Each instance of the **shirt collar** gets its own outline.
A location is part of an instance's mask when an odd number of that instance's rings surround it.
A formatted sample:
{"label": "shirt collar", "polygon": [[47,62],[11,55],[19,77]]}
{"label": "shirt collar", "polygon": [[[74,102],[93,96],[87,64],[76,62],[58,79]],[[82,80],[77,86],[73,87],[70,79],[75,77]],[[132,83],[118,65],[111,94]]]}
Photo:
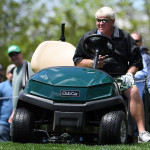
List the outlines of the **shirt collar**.
{"label": "shirt collar", "polygon": [[[113,37],[119,37],[119,31],[117,27],[115,26],[114,25],[114,30]],[[102,33],[98,30],[97,29],[97,34],[101,34]]]}
{"label": "shirt collar", "polygon": [[140,48],[141,55],[142,54],[146,54],[142,48]]}

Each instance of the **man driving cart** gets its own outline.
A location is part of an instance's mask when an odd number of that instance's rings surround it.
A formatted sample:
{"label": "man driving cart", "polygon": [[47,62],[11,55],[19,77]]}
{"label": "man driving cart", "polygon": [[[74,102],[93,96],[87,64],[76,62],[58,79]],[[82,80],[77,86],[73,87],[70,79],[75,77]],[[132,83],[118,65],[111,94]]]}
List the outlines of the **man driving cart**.
{"label": "man driving cart", "polygon": [[149,132],[145,131],[145,126],[144,111],[142,101],[141,101],[138,89],[135,84],[134,79],[134,75],[137,71],[142,69],[143,68],[142,59],[140,52],[133,38],[125,31],[118,28],[114,25],[115,21],[115,13],[111,8],[107,7],[102,7],[97,11],[95,15],[97,28],[90,31],[84,34],[81,38],[77,46],[74,57],[73,56],[74,63],[76,66],[87,67],[92,67],[94,63],[94,60],[93,60],[88,56],[84,53],[83,46],[83,42],[85,38],[93,34],[100,34],[110,38],[113,42],[115,47],[115,51],[112,57],[106,58],[106,56],[99,55],[97,66],[97,68],[98,68],[105,71],[116,79],[117,83],[118,81],[120,85],[120,90],[126,97],[129,100],[130,110],[132,116],[135,120],[137,124],[139,133],[138,140],[139,143],[147,142],[150,141],[150,136]]}

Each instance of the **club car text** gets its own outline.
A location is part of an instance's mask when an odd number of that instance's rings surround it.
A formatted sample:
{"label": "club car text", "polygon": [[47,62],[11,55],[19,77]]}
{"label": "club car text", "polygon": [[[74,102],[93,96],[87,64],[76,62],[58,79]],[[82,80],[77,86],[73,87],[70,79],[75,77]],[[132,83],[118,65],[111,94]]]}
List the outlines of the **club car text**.
{"label": "club car text", "polygon": [[61,95],[61,96],[70,97],[79,97],[80,95],[80,91],[76,90],[62,90],[60,91]]}

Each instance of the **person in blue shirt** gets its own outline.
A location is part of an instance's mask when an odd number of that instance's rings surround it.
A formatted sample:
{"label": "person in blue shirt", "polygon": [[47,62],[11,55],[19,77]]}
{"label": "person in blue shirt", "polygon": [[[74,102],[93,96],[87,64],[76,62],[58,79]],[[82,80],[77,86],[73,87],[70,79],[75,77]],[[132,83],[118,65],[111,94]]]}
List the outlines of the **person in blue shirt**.
{"label": "person in blue shirt", "polygon": [[[147,85],[147,86],[149,94],[150,94],[150,73],[149,71],[147,78],[147,83],[146,81]],[[150,62],[149,61],[149,63],[150,63]]]}
{"label": "person in blue shirt", "polygon": [[6,72],[6,76],[7,80],[0,83],[0,142],[7,141],[11,140],[10,139],[10,123],[9,125],[8,120],[11,114],[13,106],[12,108],[12,85],[13,69],[16,67],[14,66],[16,65],[12,64],[8,66]]}
{"label": "person in blue shirt", "polygon": [[[149,94],[150,94],[150,59],[146,59],[146,62],[148,65],[147,64],[148,72],[146,83]],[[142,48],[146,54],[148,54],[150,56],[149,52],[147,51],[149,51],[147,47],[143,46],[142,47]]]}
{"label": "person in blue shirt", "polygon": [[[142,46],[142,37],[139,33],[133,32],[131,35],[135,41],[137,45],[138,46],[142,56],[143,60],[142,59],[143,63],[143,69],[139,71],[137,71],[134,77],[135,77],[135,83],[138,88],[140,95],[140,96],[143,101],[143,96],[145,89],[146,80],[148,75],[148,73],[150,70],[150,57],[144,50],[144,48],[146,47]],[[137,138],[138,135],[138,130],[136,124],[135,125],[135,133],[134,133]]]}
{"label": "person in blue shirt", "polygon": [[136,72],[135,77],[134,75],[135,79],[135,82],[139,90],[139,92],[142,100],[143,98],[143,94],[145,86],[146,80],[147,77],[149,73],[148,73],[150,70],[150,56],[144,51],[144,47],[142,45],[142,36],[138,33],[135,32],[131,34],[131,35],[136,42],[138,47],[139,47],[143,60],[143,66],[144,66],[142,70]]}
{"label": "person in blue shirt", "polygon": [[142,45],[141,47],[144,52],[149,55],[150,55],[149,53],[149,49],[145,46]]}

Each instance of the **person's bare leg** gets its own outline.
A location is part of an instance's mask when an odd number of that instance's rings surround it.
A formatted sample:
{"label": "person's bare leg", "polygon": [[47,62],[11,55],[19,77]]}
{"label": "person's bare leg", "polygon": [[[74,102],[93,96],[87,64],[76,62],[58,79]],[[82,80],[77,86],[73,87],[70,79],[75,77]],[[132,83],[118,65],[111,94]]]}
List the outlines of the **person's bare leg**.
{"label": "person's bare leg", "polygon": [[142,100],[141,100],[139,92],[137,86],[133,86],[133,87],[125,91],[124,94],[127,98],[129,101],[130,107],[130,111],[132,116],[135,120],[136,121],[139,133],[143,131],[145,131],[145,125],[144,110]]}

